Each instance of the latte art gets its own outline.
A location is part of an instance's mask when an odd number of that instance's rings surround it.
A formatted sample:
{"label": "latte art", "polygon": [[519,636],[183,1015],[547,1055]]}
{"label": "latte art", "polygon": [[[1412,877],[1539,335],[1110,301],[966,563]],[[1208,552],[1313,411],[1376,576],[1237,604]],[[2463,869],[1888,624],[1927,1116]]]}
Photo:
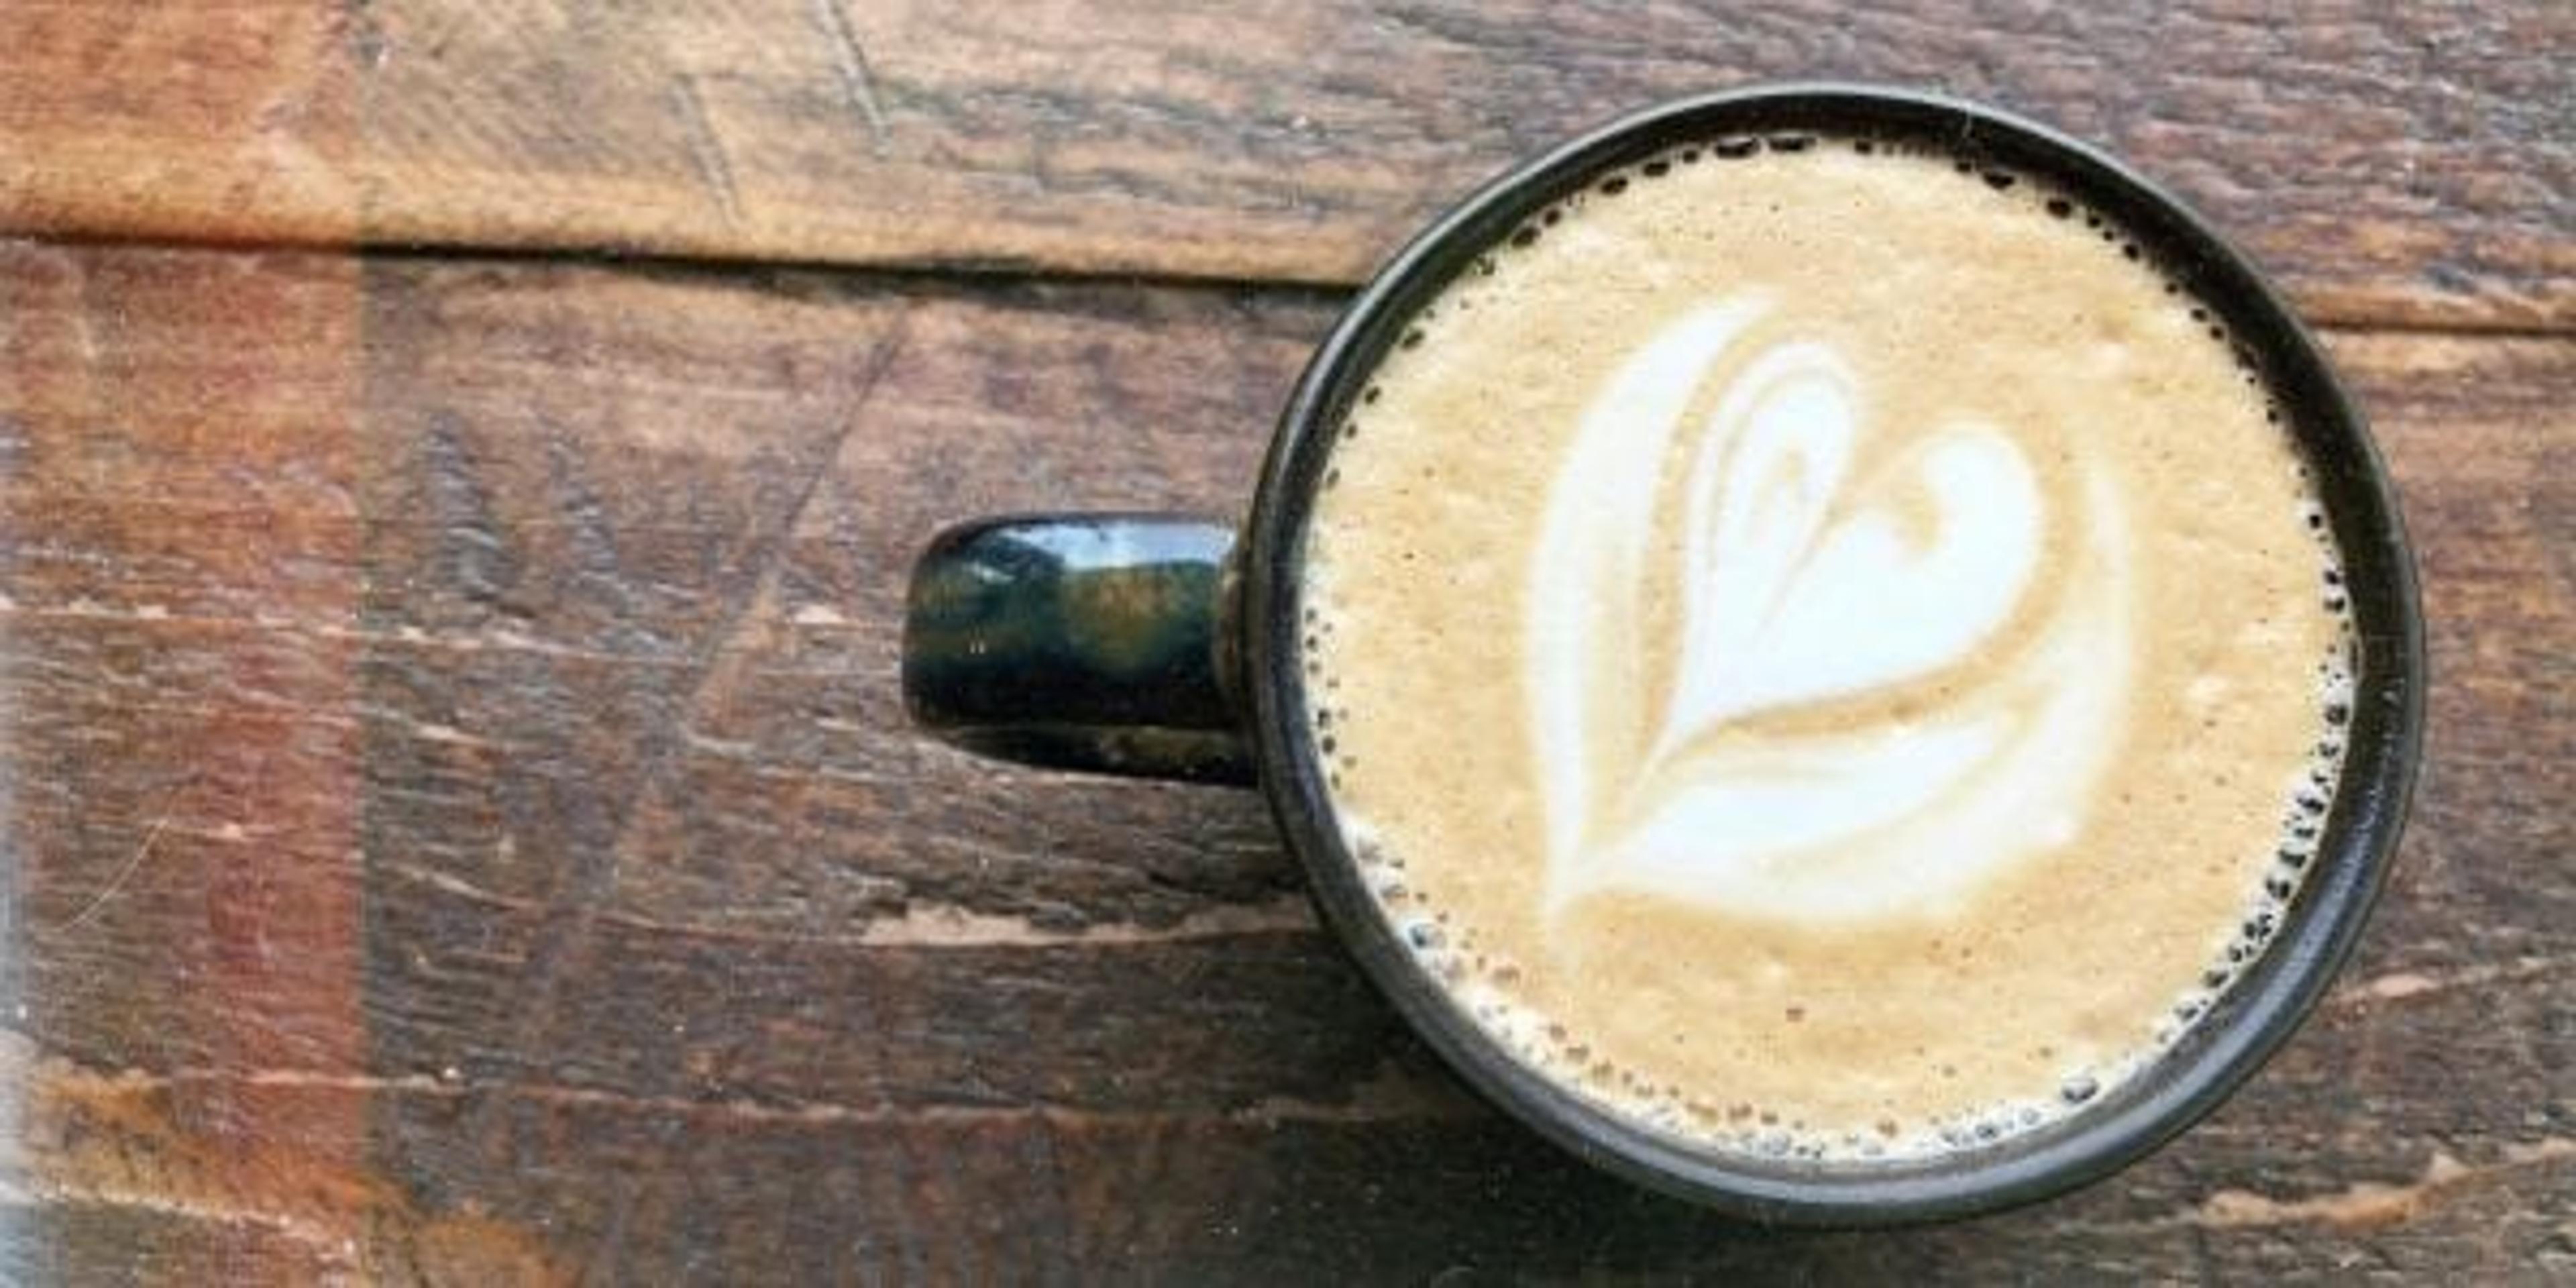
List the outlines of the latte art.
{"label": "latte art", "polygon": [[[2018,657],[1916,713],[1744,737],[1750,721],[1964,670],[2031,598],[2051,517],[2024,449],[2005,429],[1969,419],[1943,425],[1864,475],[1865,418],[1907,414],[1869,403],[1848,366],[1823,344],[1785,342],[1745,357],[1769,304],[1758,297],[1709,307],[1675,322],[1620,367],[1586,413],[1549,500],[1531,572],[1526,659],[1534,757],[1546,783],[1551,903],[1603,888],[1633,888],[1747,913],[1810,919],[1886,915],[1946,905],[1993,867],[2070,838],[2124,712],[2129,584],[2119,498],[2095,471],[2071,499],[2080,570]],[[1681,642],[1667,669],[1600,665],[1645,639],[1647,600],[1677,599]],[[1929,532],[1909,533],[1907,499],[1928,519]]]}
{"label": "latte art", "polygon": [[2307,867],[2339,770],[2348,645],[2335,564],[2300,457],[2224,327],[2122,229],[2030,176],[1997,175],[1879,141],[1787,139],[1681,149],[1602,177],[1508,237],[1418,313],[1352,404],[1302,540],[1303,693],[1338,827],[1388,925],[1489,1040],[1553,1083],[1632,1121],[1709,1151],[1846,1160],[1937,1157],[2083,1112],[2153,1063],[2263,949]]}

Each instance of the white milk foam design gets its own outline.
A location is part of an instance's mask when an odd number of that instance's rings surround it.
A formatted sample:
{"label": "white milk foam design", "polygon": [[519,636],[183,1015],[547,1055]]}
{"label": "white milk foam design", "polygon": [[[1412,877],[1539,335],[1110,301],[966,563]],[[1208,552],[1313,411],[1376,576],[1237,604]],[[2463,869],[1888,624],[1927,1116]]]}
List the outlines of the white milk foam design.
{"label": "white milk foam design", "polygon": [[[2082,514],[2064,517],[2085,550],[2071,587],[2018,658],[1935,710],[1870,729],[1727,737],[1736,722],[1925,678],[1964,663],[2024,607],[2051,523],[2028,458],[2005,429],[1969,420],[1942,423],[1874,477],[1851,474],[1864,435],[1890,432],[1907,409],[1872,405],[1842,359],[1817,343],[1779,343],[1734,363],[1770,304],[1751,295],[1705,307],[1669,325],[1605,381],[1553,486],[1532,566],[1526,682],[1546,805],[1551,909],[1598,890],[1635,890],[1745,915],[1827,922],[1942,909],[2001,867],[2070,837],[2125,715],[2131,603],[2128,538],[2116,492],[2098,472],[2084,478]],[[1682,622],[1678,664],[1657,710],[1644,668],[1600,668],[1598,659],[1637,647],[1649,599],[1677,588]],[[1877,501],[1919,487],[1938,519],[1928,546],[1911,550],[1898,516]],[[1669,493],[1659,473],[1687,459],[1682,505],[1639,503]],[[1683,535],[1680,560],[1660,555],[1675,524]],[[1726,388],[1707,389],[1713,374],[1733,368]]]}

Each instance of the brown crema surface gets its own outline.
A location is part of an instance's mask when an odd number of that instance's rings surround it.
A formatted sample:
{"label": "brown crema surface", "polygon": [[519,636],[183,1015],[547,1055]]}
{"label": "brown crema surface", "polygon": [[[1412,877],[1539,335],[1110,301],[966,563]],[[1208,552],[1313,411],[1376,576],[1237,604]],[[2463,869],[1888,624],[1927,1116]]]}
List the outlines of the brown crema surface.
{"label": "brown crema surface", "polygon": [[[2278,858],[2340,754],[2334,722],[2345,629],[2300,458],[2226,338],[2124,238],[2025,175],[2001,188],[1943,158],[1828,141],[1726,160],[1697,148],[1598,179],[1527,246],[1502,245],[1435,303],[1354,410],[1306,535],[1307,685],[1344,823],[1386,913],[1499,1039],[1560,1081],[1677,1134],[1715,1146],[1846,1156],[1935,1153],[1987,1123],[2009,1131],[2050,1119],[2133,1073],[2184,1025],[2252,920],[2260,935],[2296,869]],[[2009,613],[1946,664],[1729,715],[1693,741],[1749,766],[1775,750],[1990,716],[2022,737],[2043,694],[2107,676],[2113,696],[2049,796],[2014,808],[2009,851],[1896,911],[1814,916],[1571,869],[1592,860],[1551,844],[1551,764],[1576,757],[1595,798],[1631,802],[1733,770],[1646,773],[1650,735],[1681,689],[1690,595],[1692,428],[1719,414],[1751,354],[1799,344],[1835,354],[1852,390],[1853,456],[1824,530],[1875,510],[1916,554],[1937,543],[1945,516],[1911,466],[1947,426],[1985,426],[2016,448],[2040,497],[2039,554]],[[1579,692],[1614,714],[1572,745],[1545,735],[1531,650],[1538,543],[1577,437],[1632,359],[1696,313],[1731,304],[1755,320],[1704,378],[1633,502],[1656,515],[1616,642],[1585,656]],[[1757,859],[1744,872],[1870,874],[1910,842],[1919,809]],[[2041,666],[2048,641],[2089,640],[2076,674]],[[1998,755],[1941,792],[1997,791]]]}

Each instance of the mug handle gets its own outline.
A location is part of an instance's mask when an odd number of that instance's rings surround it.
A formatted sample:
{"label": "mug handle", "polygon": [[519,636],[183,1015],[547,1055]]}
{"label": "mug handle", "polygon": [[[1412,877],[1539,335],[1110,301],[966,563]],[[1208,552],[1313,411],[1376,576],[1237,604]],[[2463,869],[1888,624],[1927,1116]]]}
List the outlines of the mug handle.
{"label": "mug handle", "polygon": [[913,722],[945,742],[983,755],[1041,767],[1206,783],[1252,786],[1257,778],[1234,695],[1230,642],[1232,526],[1184,516],[1149,514],[1041,514],[984,519],[942,531],[918,559],[911,577],[902,650],[902,688]]}

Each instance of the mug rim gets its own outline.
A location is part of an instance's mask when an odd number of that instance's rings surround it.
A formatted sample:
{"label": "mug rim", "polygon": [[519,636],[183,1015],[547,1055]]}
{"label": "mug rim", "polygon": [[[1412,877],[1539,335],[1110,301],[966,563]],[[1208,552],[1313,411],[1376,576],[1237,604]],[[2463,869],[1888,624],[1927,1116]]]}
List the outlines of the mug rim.
{"label": "mug rim", "polygon": [[[2301,320],[2259,270],[2184,202],[2099,149],[2026,117],[1939,93],[1834,81],[1727,89],[1668,101],[1617,118],[1501,173],[1446,210],[1403,246],[1351,301],[1301,376],[1264,463],[1241,558],[1242,601],[1235,627],[1261,783],[1325,921],[1411,1028],[1480,1094],[1561,1147],[1633,1182],[1756,1222],[1855,1227],[1948,1219],[2016,1206],[2092,1183],[2141,1158],[2212,1111],[2286,1040],[2321,998],[2355,945],[2391,867],[2421,752],[2426,664],[2415,570],[2390,478],[2362,415]],[[2049,1125],[1927,1158],[1832,1165],[1730,1153],[1657,1132],[1537,1071],[1483,1031],[1399,939],[1348,851],[1314,743],[1300,657],[1303,542],[1335,430],[1407,320],[1521,223],[1615,168],[1691,142],[1784,131],[1936,140],[1961,156],[2044,177],[2124,228],[2255,356],[2311,471],[2339,552],[2351,610],[2353,691],[2343,764],[2317,851],[2276,932],[2203,1017],[2131,1078]]]}

